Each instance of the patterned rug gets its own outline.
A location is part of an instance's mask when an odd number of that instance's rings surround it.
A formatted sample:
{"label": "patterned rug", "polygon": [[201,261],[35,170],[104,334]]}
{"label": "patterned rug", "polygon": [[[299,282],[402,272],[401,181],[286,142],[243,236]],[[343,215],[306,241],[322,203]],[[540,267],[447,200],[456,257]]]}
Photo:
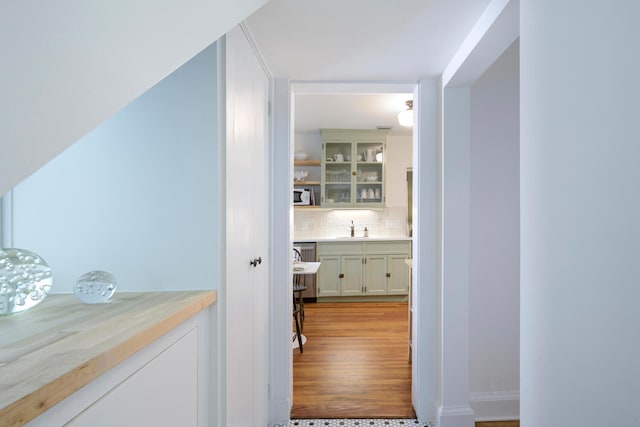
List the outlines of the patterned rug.
{"label": "patterned rug", "polygon": [[415,419],[295,419],[286,424],[278,424],[273,427],[432,427],[431,423],[420,423]]}

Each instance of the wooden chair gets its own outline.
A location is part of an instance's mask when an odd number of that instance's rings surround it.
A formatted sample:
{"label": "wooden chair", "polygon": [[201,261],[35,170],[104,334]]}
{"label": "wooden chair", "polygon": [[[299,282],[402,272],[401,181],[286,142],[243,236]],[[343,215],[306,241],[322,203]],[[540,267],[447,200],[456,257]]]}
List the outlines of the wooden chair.
{"label": "wooden chair", "polygon": [[303,346],[300,325],[299,320],[300,312],[300,308],[296,303],[294,297],[293,310],[293,317],[295,321],[296,331],[296,333],[293,338],[295,340],[297,336],[298,343],[300,350],[301,353],[303,353]]}
{"label": "wooden chair", "polygon": [[[304,325],[305,314],[304,311],[304,300],[302,294],[307,288],[304,280],[303,275],[297,274],[293,274],[293,282],[294,306],[297,298],[297,304],[299,308],[300,314],[300,328],[302,332]],[[299,250],[293,248],[294,254],[294,262],[305,262]]]}

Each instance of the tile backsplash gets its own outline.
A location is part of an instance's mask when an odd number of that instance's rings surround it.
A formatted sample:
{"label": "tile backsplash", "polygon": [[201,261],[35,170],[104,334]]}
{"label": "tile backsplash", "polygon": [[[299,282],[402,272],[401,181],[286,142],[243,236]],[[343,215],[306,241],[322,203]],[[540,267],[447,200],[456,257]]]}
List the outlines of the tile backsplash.
{"label": "tile backsplash", "polygon": [[369,237],[408,237],[406,208],[400,207],[393,207],[384,209],[368,210],[338,209],[331,210],[319,209],[302,209],[294,210],[294,240],[299,240],[317,238],[325,238],[349,236],[351,221],[355,223],[355,237],[363,237],[363,230],[366,226],[369,231]]}

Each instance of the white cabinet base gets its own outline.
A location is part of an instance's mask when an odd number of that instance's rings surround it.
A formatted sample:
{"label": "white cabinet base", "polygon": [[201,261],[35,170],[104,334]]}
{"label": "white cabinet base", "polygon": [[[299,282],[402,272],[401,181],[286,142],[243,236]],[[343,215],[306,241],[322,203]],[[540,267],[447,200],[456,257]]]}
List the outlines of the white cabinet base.
{"label": "white cabinet base", "polygon": [[208,308],[186,321],[82,388],[28,423],[29,427],[46,427],[56,425],[83,426],[156,426],[204,426],[210,424],[209,399],[210,370],[209,331],[210,308]]}

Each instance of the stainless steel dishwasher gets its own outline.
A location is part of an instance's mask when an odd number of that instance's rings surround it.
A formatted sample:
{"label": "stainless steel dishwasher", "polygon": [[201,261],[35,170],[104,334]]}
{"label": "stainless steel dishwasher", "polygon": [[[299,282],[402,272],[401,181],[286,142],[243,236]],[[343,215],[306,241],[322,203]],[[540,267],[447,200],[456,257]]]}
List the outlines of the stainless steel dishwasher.
{"label": "stainless steel dishwasher", "polygon": [[[313,262],[317,261],[316,258],[316,242],[294,242],[294,247],[299,250],[304,261]],[[316,275],[302,275],[301,282],[304,283],[307,289],[301,294],[305,301],[316,302]]]}

